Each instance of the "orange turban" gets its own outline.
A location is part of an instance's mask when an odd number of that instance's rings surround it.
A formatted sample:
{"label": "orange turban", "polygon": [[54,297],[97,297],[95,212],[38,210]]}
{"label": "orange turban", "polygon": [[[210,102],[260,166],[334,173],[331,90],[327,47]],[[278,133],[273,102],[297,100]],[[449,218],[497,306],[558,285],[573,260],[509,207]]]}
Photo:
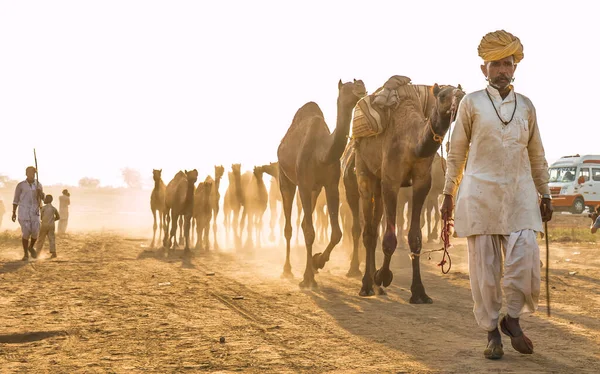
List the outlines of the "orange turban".
{"label": "orange turban", "polygon": [[511,34],[503,30],[498,30],[498,31],[487,33],[482,39],[479,45],[478,50],[479,56],[485,61],[494,61],[502,59],[506,57],[513,56],[515,64],[520,62],[524,58],[523,46],[518,38]]}

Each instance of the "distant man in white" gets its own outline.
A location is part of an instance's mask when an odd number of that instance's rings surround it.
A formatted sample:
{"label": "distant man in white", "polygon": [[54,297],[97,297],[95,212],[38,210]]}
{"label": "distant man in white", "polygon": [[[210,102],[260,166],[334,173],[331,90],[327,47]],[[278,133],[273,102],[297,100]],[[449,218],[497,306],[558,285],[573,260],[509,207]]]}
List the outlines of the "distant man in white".
{"label": "distant man in white", "polygon": [[70,195],[69,191],[66,189],[64,189],[61,196],[59,196],[59,213],[61,218],[58,224],[58,234],[65,234],[67,228],[69,215]]}
{"label": "distant man in white", "polygon": [[41,184],[35,180],[36,169],[32,166],[26,167],[26,180],[25,180],[16,185],[13,206],[12,222],[17,221],[17,207],[18,209],[18,221],[21,227],[22,235],[22,242],[24,253],[23,261],[29,260],[29,252],[33,258],[37,257],[34,245],[38,237],[40,226],[40,202],[44,197],[43,189]]}
{"label": "distant man in white", "polygon": [[[484,35],[477,52],[484,61],[480,68],[489,84],[487,88],[466,95],[460,104],[455,128],[452,134],[448,159],[442,213],[445,218],[451,217],[454,206],[454,197],[457,193],[455,224],[455,230],[459,237],[468,237],[470,283],[474,302],[474,315],[479,326],[488,332],[488,340],[484,355],[487,359],[500,359],[504,354],[498,323],[502,332],[510,337],[513,348],[523,354],[533,354],[533,344],[520,327],[519,318],[522,313],[533,312],[537,309],[540,290],[540,255],[536,238],[538,232],[543,232],[543,222],[552,219],[552,206],[548,183],[549,175],[534,106],[528,98],[515,92],[511,84],[517,65],[523,57],[523,46],[518,38],[503,30]],[[499,322],[499,315],[502,305],[502,288],[507,299],[507,316]],[[504,279],[501,283],[504,268]]]}

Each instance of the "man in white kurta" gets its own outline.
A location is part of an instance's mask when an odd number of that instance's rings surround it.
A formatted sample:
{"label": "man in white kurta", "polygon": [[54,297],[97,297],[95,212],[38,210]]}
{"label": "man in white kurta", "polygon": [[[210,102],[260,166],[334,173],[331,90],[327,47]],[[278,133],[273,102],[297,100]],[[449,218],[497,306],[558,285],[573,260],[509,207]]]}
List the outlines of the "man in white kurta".
{"label": "man in white kurta", "polygon": [[[484,352],[485,358],[498,359],[504,355],[498,326],[503,290],[506,297],[507,317],[500,322],[502,332],[510,336],[513,347],[521,353],[533,353],[533,345],[520,329],[519,318],[522,313],[534,312],[537,308],[540,291],[540,264],[536,233],[543,232],[541,207],[544,212],[544,219],[549,221],[552,211],[548,181],[547,164],[537,122],[535,108],[528,98],[515,92],[511,83],[516,64],[523,56],[520,40],[502,30],[485,36],[479,49],[484,61],[482,70],[490,84],[484,89],[466,95],[460,103],[455,128],[452,133],[444,193],[443,214],[451,214],[456,195],[455,230],[458,236],[468,238],[470,280],[474,305],[474,315],[479,326],[488,332],[488,344]],[[505,277],[501,283],[503,268]]]}
{"label": "man in white kurta", "polygon": [[43,199],[43,189],[41,184],[35,180],[35,175],[36,169],[30,166],[26,170],[26,180],[22,181],[16,186],[13,204],[13,208],[12,221],[15,222],[17,218],[17,207],[18,209],[18,221],[21,227],[22,235],[22,241],[24,252],[23,261],[27,260],[30,252],[33,258],[37,257],[34,245],[38,237],[40,226],[40,199]]}

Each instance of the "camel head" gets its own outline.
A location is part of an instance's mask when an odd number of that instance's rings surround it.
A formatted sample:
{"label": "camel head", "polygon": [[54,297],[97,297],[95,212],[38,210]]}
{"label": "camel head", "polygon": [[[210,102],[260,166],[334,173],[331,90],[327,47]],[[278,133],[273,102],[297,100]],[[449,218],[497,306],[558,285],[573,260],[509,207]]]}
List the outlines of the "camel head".
{"label": "camel head", "polygon": [[262,179],[264,172],[264,167],[262,166],[255,166],[253,170],[253,172],[254,176],[258,179]]}
{"label": "camel head", "polygon": [[156,182],[161,180],[161,177],[162,169],[153,169],[153,180]]}
{"label": "camel head", "polygon": [[196,169],[192,169],[194,170],[188,171],[186,169],[185,173],[187,178],[188,184],[193,184],[197,181],[198,177],[198,172]]}
{"label": "camel head", "polygon": [[232,164],[231,168],[234,175],[241,175],[241,164],[237,163],[239,164]]}
{"label": "camel head", "polygon": [[261,166],[263,170],[263,172],[268,174],[272,176],[273,177],[278,178],[279,172],[279,167],[278,162],[273,162],[266,165]]}
{"label": "camel head", "polygon": [[357,80],[355,79],[351,82],[342,83],[341,78],[338,83],[338,87],[339,93],[338,98],[338,102],[345,106],[349,106],[354,107],[359,100],[363,97],[367,95],[367,92],[364,84],[362,80]]}
{"label": "camel head", "polygon": [[215,165],[214,167],[215,171],[215,178],[218,179],[222,178],[222,177],[224,174],[224,168],[221,164],[220,166]]}
{"label": "camel head", "polygon": [[466,94],[462,89],[460,83],[457,88],[449,85],[440,86],[436,83],[433,87],[433,92],[436,99],[436,105],[437,111],[440,116],[450,115],[455,119],[459,103]]}

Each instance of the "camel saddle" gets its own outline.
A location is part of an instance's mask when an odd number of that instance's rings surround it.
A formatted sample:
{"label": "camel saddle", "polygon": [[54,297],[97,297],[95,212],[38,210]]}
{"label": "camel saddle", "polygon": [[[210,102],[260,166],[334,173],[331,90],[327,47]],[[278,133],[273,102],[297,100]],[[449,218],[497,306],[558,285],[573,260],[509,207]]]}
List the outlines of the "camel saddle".
{"label": "camel saddle", "polygon": [[404,76],[394,75],[385,84],[371,95],[366,96],[359,101],[354,110],[352,133],[352,138],[357,138],[373,136],[380,134],[386,129],[391,117],[391,112],[397,107],[401,100],[398,91],[400,87],[410,84],[411,79]]}

